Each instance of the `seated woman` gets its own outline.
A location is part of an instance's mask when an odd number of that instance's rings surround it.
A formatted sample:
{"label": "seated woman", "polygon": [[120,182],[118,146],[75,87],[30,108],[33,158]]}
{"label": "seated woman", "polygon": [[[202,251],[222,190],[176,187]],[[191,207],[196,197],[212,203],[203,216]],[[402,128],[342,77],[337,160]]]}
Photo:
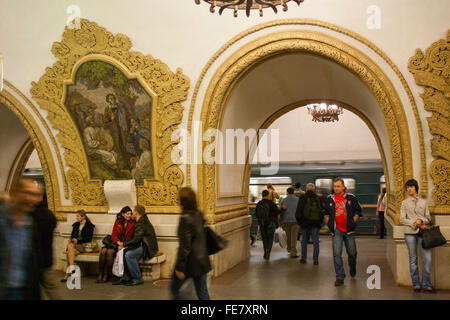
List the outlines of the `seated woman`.
{"label": "seated woman", "polygon": [[104,241],[104,246],[100,252],[99,267],[99,273],[97,283],[103,283],[108,282],[112,272],[112,267],[114,262],[115,256],[118,250],[118,241],[122,242],[130,240],[133,238],[136,221],[131,219],[132,217],[132,209],[126,205],[117,215],[117,217],[113,227],[112,234],[109,241]]}
{"label": "seated woman", "polygon": [[[91,222],[87,216],[85,210],[78,210],[76,216],[77,223],[76,221],[72,226],[73,227],[70,239],[68,240],[67,253],[67,261],[69,266],[74,265],[74,259],[76,255],[86,252],[84,244],[90,243],[92,241],[93,233],[95,226]],[[70,274],[66,273],[65,277],[60,282],[66,282]]]}

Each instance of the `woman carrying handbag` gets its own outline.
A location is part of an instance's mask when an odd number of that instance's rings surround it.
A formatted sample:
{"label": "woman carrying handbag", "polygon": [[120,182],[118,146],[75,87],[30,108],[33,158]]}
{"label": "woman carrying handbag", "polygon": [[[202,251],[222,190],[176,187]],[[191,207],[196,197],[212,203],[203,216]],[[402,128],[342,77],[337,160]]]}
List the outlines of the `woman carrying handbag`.
{"label": "woman carrying handbag", "polygon": [[181,299],[180,289],[184,283],[189,278],[193,278],[196,292],[199,300],[210,300],[207,285],[207,274],[211,269],[204,226],[205,221],[203,217],[203,213],[197,209],[197,204],[195,192],[189,187],[180,188],[179,194],[180,204],[182,208],[182,216],[181,214],[178,230],[179,246],[175,268],[170,288],[173,298],[177,300]]}
{"label": "woman carrying handbag", "polygon": [[[418,195],[419,186],[416,180],[411,179],[406,182],[405,187],[409,197],[402,202],[401,209],[400,223],[403,225],[408,227],[408,231],[405,232],[405,240],[409,254],[410,273],[412,281],[413,289],[416,292],[424,291],[425,292],[434,293],[435,291],[431,284],[430,275],[432,262],[431,253],[431,249],[424,249],[421,242],[423,241],[420,230],[424,230],[431,223],[431,219],[428,207],[425,199],[421,199]],[[422,259],[422,282],[420,282],[419,275],[418,259],[417,250],[417,246],[420,247]]]}

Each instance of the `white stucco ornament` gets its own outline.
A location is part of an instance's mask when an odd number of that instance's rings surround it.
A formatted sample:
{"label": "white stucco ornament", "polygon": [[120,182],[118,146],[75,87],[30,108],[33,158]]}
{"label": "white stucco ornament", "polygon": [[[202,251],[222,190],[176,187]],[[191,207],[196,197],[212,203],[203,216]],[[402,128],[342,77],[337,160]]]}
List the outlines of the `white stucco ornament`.
{"label": "white stucco ornament", "polygon": [[107,199],[109,206],[108,213],[113,214],[117,214],[123,207],[128,206],[132,208],[137,204],[136,189],[135,184],[135,180],[105,180],[104,185],[104,193]]}

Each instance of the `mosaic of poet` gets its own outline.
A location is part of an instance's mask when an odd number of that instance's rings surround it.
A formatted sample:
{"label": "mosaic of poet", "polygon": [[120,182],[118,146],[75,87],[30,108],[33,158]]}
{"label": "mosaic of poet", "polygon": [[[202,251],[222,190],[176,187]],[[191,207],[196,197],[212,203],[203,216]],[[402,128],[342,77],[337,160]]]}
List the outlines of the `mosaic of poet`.
{"label": "mosaic of poet", "polygon": [[76,74],[74,84],[68,86],[65,104],[77,126],[85,148],[89,163],[91,177],[106,180],[135,179],[137,184],[142,184],[144,179],[151,179],[154,175],[151,147],[151,120],[152,98],[144,89],[136,79],[129,79],[117,68],[111,64],[101,61],[90,61],[81,65]]}

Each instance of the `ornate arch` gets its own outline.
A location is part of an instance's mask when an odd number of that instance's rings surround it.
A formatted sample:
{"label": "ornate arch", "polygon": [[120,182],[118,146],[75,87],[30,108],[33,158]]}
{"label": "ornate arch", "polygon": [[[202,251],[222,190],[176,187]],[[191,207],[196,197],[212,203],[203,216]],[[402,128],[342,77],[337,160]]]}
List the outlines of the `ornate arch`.
{"label": "ornate arch", "polygon": [[[48,205],[51,210],[55,212],[58,204],[60,203],[59,194],[59,187],[56,168],[52,156],[52,152],[48,143],[38,124],[31,113],[29,111],[13,94],[8,91],[9,87],[16,91],[16,89],[9,82],[5,82],[6,86],[0,93],[0,104],[4,105],[16,115],[23,125],[29,135],[33,145],[37,152],[41,163],[46,187]],[[61,215],[56,214],[59,220],[63,219]]]}
{"label": "ornate arch", "polygon": [[[410,138],[403,106],[397,93],[389,79],[374,61],[358,50],[333,37],[318,32],[308,31],[283,31],[261,37],[245,45],[227,59],[219,68],[214,75],[207,89],[202,107],[201,118],[205,131],[209,128],[218,128],[220,116],[228,91],[236,80],[241,76],[246,69],[270,56],[291,52],[304,52],[321,56],[341,65],[355,74],[369,89],[373,94],[379,106],[385,120],[391,147],[391,158],[394,175],[394,198],[391,202],[395,203],[395,208],[399,209],[404,193],[403,188],[405,180],[413,176]],[[216,207],[215,178],[215,166],[203,164],[198,173],[198,186],[202,207],[210,223],[214,223]],[[396,224],[400,217],[395,216]]]}
{"label": "ornate arch", "polygon": [[416,83],[421,86],[426,87],[421,96],[424,102],[424,106],[425,110],[431,112],[432,116],[427,118],[430,131],[432,135],[431,144],[431,155],[436,158],[430,164],[429,171],[434,183],[433,198],[435,206],[431,208],[434,213],[441,214],[450,214],[450,81],[450,30],[448,30],[446,38],[435,42],[426,50],[425,54],[419,49],[417,49],[415,55],[409,59],[408,69],[414,76]]}
{"label": "ornate arch", "polygon": [[[32,82],[31,94],[40,107],[48,112],[47,118],[54,129],[59,131],[56,136],[64,151],[64,158],[67,169],[65,173],[72,192],[72,203],[77,208],[84,207],[92,212],[105,212],[107,204],[101,179],[91,179],[85,150],[76,126],[65,105],[66,85],[72,82],[77,69],[84,61],[101,60],[112,64],[123,72],[129,79],[136,78],[143,87],[156,101],[153,105],[151,126],[154,155],[155,179],[145,179],[143,186],[137,186],[138,203],[145,206],[149,212],[178,212],[177,199],[177,192],[184,179],[183,172],[171,161],[171,152],[176,142],[171,141],[172,133],[181,122],[183,110],[181,101],[186,99],[190,81],[178,68],[175,74],[162,62],[149,55],[144,56],[141,52],[130,51],[132,44],[130,39],[122,34],[114,35],[95,23],[81,18],[81,29],[65,29],[61,42],[55,42],[52,47],[52,52],[58,61],[52,65],[37,82]],[[63,211],[73,211],[75,207],[63,207]]]}

